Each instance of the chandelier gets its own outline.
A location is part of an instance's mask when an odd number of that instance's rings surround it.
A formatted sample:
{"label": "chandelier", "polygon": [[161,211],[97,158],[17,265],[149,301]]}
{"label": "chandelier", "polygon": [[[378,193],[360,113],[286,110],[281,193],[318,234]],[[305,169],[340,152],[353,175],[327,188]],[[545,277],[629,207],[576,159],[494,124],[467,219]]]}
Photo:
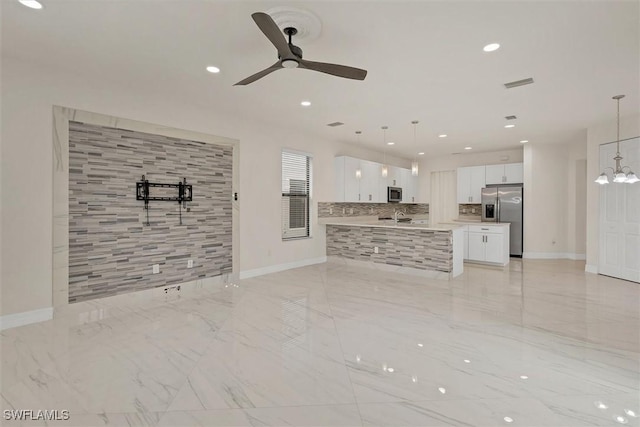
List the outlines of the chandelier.
{"label": "chandelier", "polygon": [[[604,170],[611,169],[613,173],[613,182],[618,183],[627,183],[632,184],[640,180],[629,166],[622,166],[621,162],[623,158],[620,154],[620,117],[619,104],[620,100],[626,96],[624,95],[617,95],[611,98],[617,100],[617,146],[616,155],[613,159],[615,160],[615,169],[612,167],[606,167]],[[609,179],[607,173],[603,171],[594,182],[602,185],[609,184]],[[623,172],[628,169],[627,173]]]}

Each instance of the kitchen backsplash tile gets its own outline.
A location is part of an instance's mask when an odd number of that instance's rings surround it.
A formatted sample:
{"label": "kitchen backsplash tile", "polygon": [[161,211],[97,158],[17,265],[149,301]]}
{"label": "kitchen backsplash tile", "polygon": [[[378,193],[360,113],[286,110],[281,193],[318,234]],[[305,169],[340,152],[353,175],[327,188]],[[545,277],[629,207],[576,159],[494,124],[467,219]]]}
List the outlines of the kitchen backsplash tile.
{"label": "kitchen backsplash tile", "polygon": [[388,217],[392,216],[397,209],[403,211],[407,214],[418,215],[425,215],[429,213],[429,204],[409,204],[387,203],[357,203],[335,202],[318,202],[318,218],[368,216]]}
{"label": "kitchen backsplash tile", "polygon": [[477,219],[477,220],[481,219],[481,214],[482,204],[459,204],[459,218],[462,219],[471,219],[469,220]]}

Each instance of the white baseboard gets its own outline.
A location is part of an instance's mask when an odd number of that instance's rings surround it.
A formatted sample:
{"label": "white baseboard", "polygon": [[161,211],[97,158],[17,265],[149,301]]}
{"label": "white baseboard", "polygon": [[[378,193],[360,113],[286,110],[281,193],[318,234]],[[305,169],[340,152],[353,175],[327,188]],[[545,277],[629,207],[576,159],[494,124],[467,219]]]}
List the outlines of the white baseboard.
{"label": "white baseboard", "polygon": [[53,318],[53,307],[49,307],[41,309],[0,316],[0,330],[3,330],[49,320]]}
{"label": "white baseboard", "polygon": [[239,275],[240,279],[245,279],[259,276],[263,275],[287,270],[311,265],[323,263],[327,262],[327,256],[322,256],[324,257],[313,258],[296,261],[293,262],[275,265],[254,269],[251,270],[241,271]]}
{"label": "white baseboard", "polygon": [[586,254],[566,253],[557,253],[535,252],[523,252],[523,258],[528,259],[561,259],[582,260],[586,260]]}
{"label": "white baseboard", "polygon": [[598,274],[598,269],[597,265],[592,265],[586,264],[585,267],[585,272],[596,274]]}

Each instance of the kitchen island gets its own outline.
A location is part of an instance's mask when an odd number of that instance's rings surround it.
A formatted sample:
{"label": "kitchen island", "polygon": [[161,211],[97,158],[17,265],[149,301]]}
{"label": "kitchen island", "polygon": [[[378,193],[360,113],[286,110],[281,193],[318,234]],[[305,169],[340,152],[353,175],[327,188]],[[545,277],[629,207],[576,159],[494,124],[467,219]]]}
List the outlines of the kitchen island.
{"label": "kitchen island", "polygon": [[374,218],[328,218],[321,221],[326,227],[327,256],[332,261],[366,266],[388,271],[394,271],[433,278],[450,279],[463,273],[463,250],[464,244],[462,227],[454,224],[441,225],[432,227],[426,224],[396,223],[392,220],[381,221]]}

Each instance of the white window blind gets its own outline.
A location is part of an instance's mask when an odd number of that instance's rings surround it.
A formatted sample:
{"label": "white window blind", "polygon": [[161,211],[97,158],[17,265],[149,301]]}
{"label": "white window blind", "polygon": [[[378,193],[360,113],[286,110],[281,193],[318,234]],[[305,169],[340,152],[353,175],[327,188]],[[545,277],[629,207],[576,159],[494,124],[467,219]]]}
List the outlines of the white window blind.
{"label": "white window blind", "polygon": [[310,237],[309,226],[310,184],[310,172],[311,158],[307,155],[285,151],[282,154],[282,236],[283,240],[307,237]]}

